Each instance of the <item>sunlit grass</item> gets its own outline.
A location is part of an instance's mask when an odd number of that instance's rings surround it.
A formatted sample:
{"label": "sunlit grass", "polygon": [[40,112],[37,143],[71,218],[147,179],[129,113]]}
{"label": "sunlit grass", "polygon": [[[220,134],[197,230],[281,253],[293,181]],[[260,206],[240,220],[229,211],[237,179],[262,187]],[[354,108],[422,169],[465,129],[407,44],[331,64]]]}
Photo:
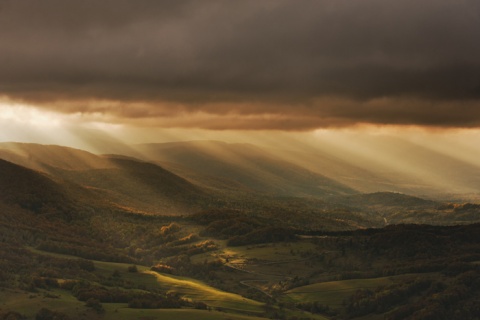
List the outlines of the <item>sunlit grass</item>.
{"label": "sunlit grass", "polygon": [[15,291],[12,290],[0,292],[0,309],[16,311],[30,319],[34,319],[36,314],[40,309],[45,308],[65,313],[73,316],[86,311],[86,309],[83,302],[79,301],[67,291],[56,289],[52,289],[47,292],[43,291],[33,293],[29,292]]}
{"label": "sunlit grass", "polygon": [[263,303],[258,302],[250,299],[245,298],[239,295],[219,290],[208,285],[200,281],[187,278],[161,274],[153,271],[145,271],[144,273],[154,275],[162,288],[169,291],[178,293],[182,296],[197,301],[202,301],[210,306],[242,311],[261,312]]}
{"label": "sunlit grass", "polygon": [[[344,300],[360,289],[367,289],[374,290],[379,287],[391,285],[395,283],[404,281],[407,279],[411,279],[414,274],[405,274],[396,276],[365,279],[358,279],[334,281],[325,282],[308,285],[295,288],[284,293],[284,301],[305,302],[318,302],[321,304],[336,307],[341,306]],[[433,274],[422,274],[423,278]]]}
{"label": "sunlit grass", "polygon": [[119,320],[142,319],[177,320],[223,320],[227,319],[236,320],[257,320],[264,319],[266,318],[253,317],[236,314],[226,313],[213,310],[209,311],[202,310],[186,309],[132,309],[125,306],[120,306],[117,304],[103,304],[107,312],[105,316],[101,316],[103,320]]}
{"label": "sunlit grass", "polygon": [[[95,267],[95,274],[106,277],[110,276],[116,271],[120,272],[123,279],[131,281],[137,285],[141,285],[153,289],[162,289],[169,292],[174,292],[185,298],[197,301],[202,301],[211,307],[227,309],[241,312],[258,313],[263,312],[263,303],[245,298],[237,294],[226,292],[215,288],[203,282],[189,278],[163,274],[152,271],[147,267],[143,266],[137,266],[138,273],[127,272],[128,267],[132,264],[97,261],[93,260]],[[59,258],[68,258],[70,259],[78,257],[68,255],[45,252],[37,249],[30,248],[31,251],[38,254],[53,256]]]}

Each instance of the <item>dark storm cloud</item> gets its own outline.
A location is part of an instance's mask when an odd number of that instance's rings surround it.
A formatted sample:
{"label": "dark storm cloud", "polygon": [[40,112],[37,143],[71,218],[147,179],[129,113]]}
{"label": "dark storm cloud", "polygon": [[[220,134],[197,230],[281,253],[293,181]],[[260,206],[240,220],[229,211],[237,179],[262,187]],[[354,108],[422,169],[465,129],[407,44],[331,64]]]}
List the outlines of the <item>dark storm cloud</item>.
{"label": "dark storm cloud", "polygon": [[[216,116],[241,117],[239,128],[253,127],[304,129],[333,125],[347,125],[359,122],[477,127],[480,119],[480,2],[476,0],[454,0],[394,1],[390,0],[326,1],[140,1],[0,0],[0,95],[58,109],[65,112],[101,112],[115,114],[119,119],[158,118],[203,112]],[[204,127],[218,127],[206,121]]]}

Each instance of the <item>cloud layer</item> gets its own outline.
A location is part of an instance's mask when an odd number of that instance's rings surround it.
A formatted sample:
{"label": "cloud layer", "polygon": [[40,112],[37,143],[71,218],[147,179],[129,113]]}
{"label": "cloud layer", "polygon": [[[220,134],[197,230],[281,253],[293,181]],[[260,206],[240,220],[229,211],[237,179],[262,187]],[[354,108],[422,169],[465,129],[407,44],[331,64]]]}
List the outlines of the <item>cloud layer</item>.
{"label": "cloud layer", "polygon": [[480,2],[476,0],[423,0],[296,1],[270,0],[216,1],[82,0],[0,0],[0,96],[70,113],[101,114],[112,121],[165,126],[201,127],[215,129],[278,129],[301,130],[323,127],[352,125],[358,123],[423,125],[453,127],[480,127]]}

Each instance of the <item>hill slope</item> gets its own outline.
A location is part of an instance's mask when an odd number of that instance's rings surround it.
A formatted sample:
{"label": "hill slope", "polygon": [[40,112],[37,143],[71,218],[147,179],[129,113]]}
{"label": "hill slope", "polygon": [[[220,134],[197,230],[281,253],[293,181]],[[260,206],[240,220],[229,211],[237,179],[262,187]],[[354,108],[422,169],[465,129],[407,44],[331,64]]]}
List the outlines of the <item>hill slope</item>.
{"label": "hill slope", "polygon": [[102,169],[76,170],[55,170],[55,174],[63,179],[74,182],[104,194],[105,199],[111,203],[115,203],[123,207],[129,207],[155,213],[166,214],[192,212],[207,194],[197,186],[155,164],[126,159],[109,158],[110,163],[115,167]]}
{"label": "hill slope", "polygon": [[112,165],[109,160],[98,156],[83,150],[76,149],[68,147],[53,145],[45,145],[29,143],[18,143],[10,142],[8,143],[0,143],[0,158],[7,160],[32,169],[49,172],[51,167],[69,170],[82,170],[91,169],[110,168]]}
{"label": "hill slope", "polygon": [[47,173],[63,182],[62,188],[68,189],[78,197],[94,200],[108,206],[113,205],[119,207],[156,213],[183,213],[192,211],[206,194],[198,187],[180,177],[157,165],[119,156],[100,156],[81,150],[61,146],[17,143],[0,143],[0,158],[13,162],[20,166]]}
{"label": "hill slope", "polygon": [[319,196],[356,193],[354,190],[320,174],[308,170],[280,159],[259,148],[249,144],[231,144],[214,141],[192,141],[190,142],[183,142],[156,144],[145,144],[137,146],[137,151],[144,155],[145,159],[158,162],[170,170],[191,180],[217,189],[229,186],[233,189],[241,188],[252,191],[284,196]]}
{"label": "hill slope", "polygon": [[342,139],[330,141],[326,139],[299,147],[287,146],[293,150],[288,151],[280,148],[271,148],[269,152],[285,160],[319,173],[342,183],[361,192],[391,191],[417,195],[434,195],[440,193],[476,193],[480,187],[480,168],[477,161],[478,157],[474,150],[467,150],[459,146],[440,146],[433,144],[419,144],[414,141],[405,140],[389,136],[371,136],[365,139],[348,136]]}
{"label": "hill slope", "polygon": [[410,207],[408,208],[417,207],[433,207],[439,204],[434,201],[427,200],[417,197],[403,194],[399,193],[387,192],[374,192],[376,193],[361,194],[338,197],[335,201],[353,206],[366,207]]}
{"label": "hill slope", "polygon": [[7,161],[0,159],[0,201],[9,205],[16,205],[22,208],[38,213],[43,213],[49,210],[62,208],[72,204],[72,200],[68,197],[63,188],[46,175],[17,165]]}

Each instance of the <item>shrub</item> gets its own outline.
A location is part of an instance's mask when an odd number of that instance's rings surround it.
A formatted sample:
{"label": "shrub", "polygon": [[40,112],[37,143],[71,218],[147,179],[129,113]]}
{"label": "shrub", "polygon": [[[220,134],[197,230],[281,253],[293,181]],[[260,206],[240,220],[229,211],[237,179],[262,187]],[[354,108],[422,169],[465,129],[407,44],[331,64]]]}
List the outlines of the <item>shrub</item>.
{"label": "shrub", "polygon": [[99,314],[104,313],[105,311],[100,301],[94,298],[91,298],[87,300],[85,306],[94,310]]}
{"label": "shrub", "polygon": [[138,271],[137,267],[136,265],[132,265],[128,267],[127,270],[128,272],[133,273],[137,273]]}
{"label": "shrub", "polygon": [[65,314],[60,312],[54,311],[51,310],[46,308],[42,308],[36,315],[35,319],[38,320],[69,320],[70,318]]}

